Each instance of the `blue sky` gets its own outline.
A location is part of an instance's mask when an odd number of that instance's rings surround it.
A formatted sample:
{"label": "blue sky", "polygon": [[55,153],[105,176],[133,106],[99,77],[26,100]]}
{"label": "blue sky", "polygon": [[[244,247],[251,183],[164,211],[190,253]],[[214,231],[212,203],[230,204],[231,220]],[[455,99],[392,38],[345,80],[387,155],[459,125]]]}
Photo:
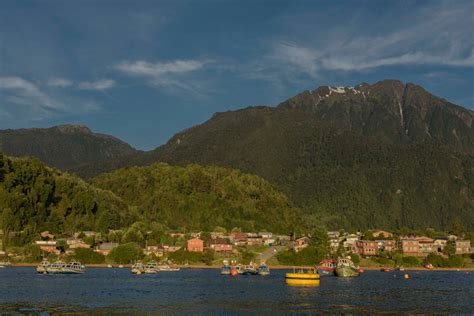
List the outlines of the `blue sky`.
{"label": "blue sky", "polygon": [[373,83],[382,79],[397,79],[422,85],[433,93],[468,108],[474,108],[474,1],[241,1],[196,1],[111,1],[42,1],[4,0],[0,3],[0,128],[43,127],[66,123],[85,124],[95,131],[111,134],[121,138],[140,149],[151,149],[165,142],[176,132],[207,120],[214,113],[255,105],[275,105],[296,93],[322,85],[351,86],[361,82]]}

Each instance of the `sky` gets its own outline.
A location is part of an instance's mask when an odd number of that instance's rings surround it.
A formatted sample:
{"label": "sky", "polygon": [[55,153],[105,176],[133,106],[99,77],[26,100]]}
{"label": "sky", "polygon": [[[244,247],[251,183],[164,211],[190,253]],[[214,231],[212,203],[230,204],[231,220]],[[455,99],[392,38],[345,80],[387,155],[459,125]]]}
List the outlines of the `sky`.
{"label": "sky", "polygon": [[474,110],[474,1],[375,1],[327,1],[201,0],[189,1],[101,0],[51,1],[1,0],[0,5],[0,129],[13,128],[47,127],[60,124],[83,124],[95,131],[119,137],[139,149],[148,150],[163,144],[177,132],[208,120],[212,114],[254,105],[275,105],[302,91],[324,85],[339,86],[353,86],[362,82],[373,83],[385,79],[396,79],[421,85],[434,94]]}

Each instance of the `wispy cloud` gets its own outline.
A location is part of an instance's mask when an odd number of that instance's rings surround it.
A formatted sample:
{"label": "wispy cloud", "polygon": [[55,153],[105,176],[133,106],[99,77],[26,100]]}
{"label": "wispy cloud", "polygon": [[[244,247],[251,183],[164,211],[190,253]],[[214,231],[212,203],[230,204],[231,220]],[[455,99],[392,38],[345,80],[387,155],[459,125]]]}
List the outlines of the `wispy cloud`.
{"label": "wispy cloud", "polygon": [[91,82],[85,81],[87,82],[81,82],[78,84],[78,88],[84,90],[89,90],[104,91],[108,89],[113,88],[116,84],[114,80],[108,79],[102,79],[100,80]]}
{"label": "wispy cloud", "polygon": [[193,73],[203,69],[213,62],[209,60],[176,60],[168,62],[156,62],[154,63],[141,60],[136,61],[124,61],[118,64],[115,68],[126,75],[146,78],[149,84],[160,87],[172,93],[185,91],[198,96],[203,96],[203,85],[192,77]]}
{"label": "wispy cloud", "polygon": [[57,87],[68,87],[74,84],[73,83],[71,80],[64,78],[54,78],[50,80],[46,83],[50,86]]}
{"label": "wispy cloud", "polygon": [[[296,81],[305,76],[313,79],[323,75],[327,71],[352,72],[368,71],[380,67],[407,65],[431,65],[461,67],[474,67],[474,43],[472,18],[473,2],[461,6],[451,6],[445,3],[424,6],[417,14],[417,18],[403,27],[372,34],[361,29],[357,32],[339,28],[330,29],[326,30],[327,38],[316,38],[311,41],[306,40],[311,36],[304,36],[290,41],[276,38],[272,39],[267,46],[267,51],[257,62],[252,61],[250,66],[244,68],[249,78],[255,78],[274,82],[275,78],[283,78]],[[254,68],[255,63],[260,67]]]}

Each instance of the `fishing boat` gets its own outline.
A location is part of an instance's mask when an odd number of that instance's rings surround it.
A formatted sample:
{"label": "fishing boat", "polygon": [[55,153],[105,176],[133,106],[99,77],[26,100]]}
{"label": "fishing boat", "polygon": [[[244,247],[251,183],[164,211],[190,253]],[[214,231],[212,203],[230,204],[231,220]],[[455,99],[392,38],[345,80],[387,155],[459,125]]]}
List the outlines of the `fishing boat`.
{"label": "fishing boat", "polygon": [[231,270],[232,270],[231,266],[227,265],[224,264],[221,269],[221,274],[224,275],[231,275]]}
{"label": "fishing boat", "polygon": [[257,275],[258,273],[257,269],[256,269],[254,264],[252,262],[248,265],[244,266],[242,275]]}
{"label": "fishing boat", "polygon": [[268,275],[270,274],[270,270],[268,266],[264,263],[263,263],[258,267],[257,271],[259,275],[264,276]]}
{"label": "fishing boat", "polygon": [[297,272],[294,268],[292,273],[286,273],[285,277],[286,283],[287,285],[294,286],[319,286],[320,282],[320,275],[318,274],[316,269],[309,269],[305,270],[300,268]]}
{"label": "fishing boat", "polygon": [[146,274],[156,274],[160,271],[156,262],[154,261],[149,261],[144,267],[144,271],[142,271]]}
{"label": "fishing boat", "polygon": [[72,261],[64,266],[61,273],[64,274],[83,274],[85,271],[85,266],[81,264],[82,263],[76,261]]}
{"label": "fishing boat", "polygon": [[334,271],[334,274],[339,277],[355,277],[360,275],[360,273],[356,266],[354,264],[350,257],[345,257],[347,258],[340,258],[338,259],[336,267]]}
{"label": "fishing boat", "polygon": [[336,267],[337,263],[335,260],[331,259],[327,259],[322,261],[321,261],[318,267],[317,268],[318,273],[322,276],[327,275],[334,275],[334,271]]}
{"label": "fishing boat", "polygon": [[131,272],[135,274],[139,274],[143,273],[145,268],[141,261],[137,261],[137,262],[133,264],[131,268]]}
{"label": "fishing boat", "polygon": [[180,268],[178,267],[173,267],[167,264],[162,264],[158,266],[159,271],[164,272],[175,272],[180,271]]}
{"label": "fishing boat", "polygon": [[244,272],[244,267],[242,265],[238,264],[236,265],[231,267],[231,274],[234,275],[235,273],[238,274],[243,274]]}
{"label": "fishing boat", "polygon": [[37,273],[46,274],[49,272],[47,270],[51,264],[47,259],[43,259],[42,261],[36,268]]}

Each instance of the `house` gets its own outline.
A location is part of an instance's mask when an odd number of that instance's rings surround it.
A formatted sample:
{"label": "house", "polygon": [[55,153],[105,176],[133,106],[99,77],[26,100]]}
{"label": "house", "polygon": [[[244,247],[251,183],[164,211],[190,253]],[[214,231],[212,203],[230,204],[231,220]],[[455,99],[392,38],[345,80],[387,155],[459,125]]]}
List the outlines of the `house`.
{"label": "house", "polygon": [[248,236],[250,235],[248,233],[247,239],[247,243],[245,243],[249,246],[254,246],[263,245],[264,243],[264,239],[261,237],[257,235]]}
{"label": "house", "polygon": [[327,234],[328,238],[331,239],[335,239],[340,237],[340,235],[339,231],[328,231]]}
{"label": "house", "polygon": [[229,236],[230,240],[233,244],[237,246],[241,246],[246,245],[247,241],[247,234],[242,232],[232,232]]}
{"label": "house", "polygon": [[407,256],[420,256],[420,247],[419,242],[417,239],[413,238],[405,238],[400,240],[403,254]]}
{"label": "house", "polygon": [[427,255],[433,252],[434,252],[433,241],[433,239],[425,236],[421,236],[423,237],[416,237],[419,243],[419,251],[423,254]]}
{"label": "house", "polygon": [[35,243],[41,250],[41,251],[58,255],[60,254],[60,250],[57,247],[57,241],[53,241],[55,240],[51,241],[35,241]]}
{"label": "house", "polygon": [[172,253],[177,251],[181,249],[183,247],[179,246],[163,245],[162,246],[165,254],[166,253]]}
{"label": "house", "polygon": [[160,257],[162,257],[164,254],[164,248],[161,246],[147,246],[144,251],[144,254],[148,256],[153,255]]}
{"label": "house", "polygon": [[470,254],[471,252],[471,241],[469,240],[463,240],[457,239],[455,242],[455,254],[460,254],[458,255],[465,254]]}
{"label": "house", "polygon": [[438,237],[433,239],[433,251],[441,253],[444,249],[446,246],[448,242],[448,238],[446,237]]}
{"label": "house", "polygon": [[372,232],[372,236],[375,238],[392,238],[393,236],[393,234],[389,232],[381,230],[377,230],[377,231]]}
{"label": "house", "polygon": [[198,238],[192,238],[194,239],[189,239],[187,242],[187,251],[190,252],[201,252],[201,254],[204,250],[204,241]]}
{"label": "house", "polygon": [[95,252],[99,253],[105,256],[106,256],[115,248],[119,245],[118,243],[106,242],[99,244],[97,248],[96,247]]}
{"label": "house", "polygon": [[90,248],[90,245],[84,242],[80,239],[72,238],[68,238],[66,241],[70,249],[85,248]]}
{"label": "house", "polygon": [[362,256],[373,256],[377,255],[378,249],[378,244],[376,241],[366,240],[359,240],[356,242],[357,250],[358,248],[358,253]]}
{"label": "house", "polygon": [[358,252],[357,242],[359,239],[360,238],[359,235],[355,234],[351,234],[344,237],[343,246],[346,250],[346,251],[356,253]]}
{"label": "house", "polygon": [[392,252],[396,250],[397,249],[395,240],[387,239],[383,240],[376,240],[376,241],[378,245],[378,249],[379,251]]}
{"label": "house", "polygon": [[264,239],[269,239],[273,238],[273,234],[270,232],[259,232],[258,235],[259,236]]}
{"label": "house", "polygon": [[286,245],[290,244],[291,241],[291,237],[287,235],[277,235],[275,236],[276,242],[277,244],[286,246]]}
{"label": "house", "polygon": [[216,239],[211,239],[209,242],[209,247],[215,251],[220,253],[227,252],[232,252],[233,248],[232,244],[226,239],[222,238],[214,238]]}
{"label": "house", "polygon": [[305,248],[309,246],[310,242],[310,240],[307,236],[296,239],[293,243],[293,250],[294,248],[295,252],[298,252]]}

